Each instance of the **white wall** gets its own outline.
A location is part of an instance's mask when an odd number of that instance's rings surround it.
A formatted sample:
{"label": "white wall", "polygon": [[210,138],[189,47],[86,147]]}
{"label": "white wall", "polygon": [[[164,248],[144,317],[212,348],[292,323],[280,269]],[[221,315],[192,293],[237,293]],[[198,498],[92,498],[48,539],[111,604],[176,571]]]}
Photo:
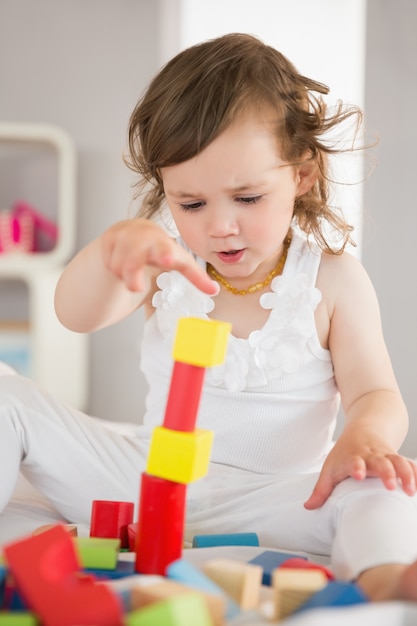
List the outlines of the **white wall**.
{"label": "white wall", "polygon": [[417,3],[413,0],[394,2],[390,0],[368,0],[368,19],[366,97],[367,124],[370,130],[379,135],[380,143],[376,151],[377,169],[366,185],[364,217],[363,261],[374,283],[379,298],[387,343],[400,386],[410,414],[410,431],[403,449],[405,454],[417,457],[417,284],[416,276],[417,260],[416,146],[417,142]]}

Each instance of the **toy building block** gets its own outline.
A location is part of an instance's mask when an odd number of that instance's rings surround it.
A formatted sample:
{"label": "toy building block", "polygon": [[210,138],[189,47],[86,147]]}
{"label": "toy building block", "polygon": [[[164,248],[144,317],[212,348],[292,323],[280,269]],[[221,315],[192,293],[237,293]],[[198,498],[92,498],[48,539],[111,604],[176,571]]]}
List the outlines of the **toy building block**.
{"label": "toy building block", "polygon": [[0,604],[1,610],[12,612],[19,612],[21,613],[30,612],[30,608],[25,601],[16,586],[16,583],[12,574],[8,572],[0,586]]}
{"label": "toy building block", "polygon": [[129,524],[127,528],[128,538],[128,543],[129,551],[134,552],[136,549],[136,545],[138,530],[138,524],[139,523],[136,522]]}
{"label": "toy building block", "polygon": [[123,579],[130,577],[135,574],[135,565],[133,561],[125,561],[118,559],[115,569],[89,568],[84,569],[85,573],[87,573],[93,576],[97,579],[101,581],[113,581]]}
{"label": "toy building block", "polygon": [[117,564],[121,540],[117,539],[90,537],[78,537],[74,539],[79,559],[83,568],[87,568],[113,570],[116,568]]}
{"label": "toy building block", "polygon": [[237,545],[244,546],[259,546],[259,539],[256,533],[249,532],[247,533],[214,534],[200,535],[196,535],[193,537],[192,546],[194,548],[199,548],[223,546],[233,546]]}
{"label": "toy building block", "polygon": [[0,612],[0,626],[38,626],[39,622],[37,618],[33,613],[27,612]]}
{"label": "toy building block", "polygon": [[[156,602],[174,597],[186,593],[190,593],[190,587],[176,581],[165,579],[156,582],[152,584],[143,583],[143,581],[138,581],[138,584],[131,589],[131,610],[142,608]],[[194,590],[194,592],[200,594],[204,600],[213,622],[214,626],[223,626],[225,618],[226,603],[225,598],[217,594],[211,594],[201,591]]]}
{"label": "toy building block", "polygon": [[240,613],[240,609],[234,600],[228,597],[220,586],[213,581],[202,571],[183,559],[179,559],[167,565],[166,572],[166,576],[170,579],[184,584],[192,588],[209,594],[218,596],[226,599],[226,618],[231,619],[235,617]]}
{"label": "toy building block", "polygon": [[286,569],[278,568],[273,573],[272,579],[273,587],[274,619],[281,620],[287,617],[303,604],[315,593],[327,585],[328,581],[327,576],[322,572],[318,570],[304,570]]}
{"label": "toy building block", "polygon": [[299,612],[314,608],[344,606],[368,602],[368,598],[356,584],[340,581],[330,581],[327,585],[311,596],[306,602],[299,606],[296,612]]}
{"label": "toy building block", "polygon": [[262,577],[263,573],[262,567],[245,563],[230,559],[219,558],[209,560],[203,564],[202,569],[205,574],[222,588],[227,594],[231,598],[244,610],[257,608],[259,603]]}
{"label": "toy building block", "polygon": [[224,361],[229,333],[232,326],[226,322],[190,317],[179,319],[172,356],[174,361],[178,361],[205,368],[221,364]]}
{"label": "toy building block", "polygon": [[146,473],[174,482],[187,484],[201,478],[207,473],[209,464],[211,448],[213,440],[213,432],[208,430],[196,429],[192,433],[171,430],[161,426],[154,428],[147,463]]}
{"label": "toy building block", "polygon": [[191,432],[194,430],[201,396],[202,387],[206,371],[205,368],[178,361],[175,361],[173,367],[163,425],[167,429]]}
{"label": "toy building block", "polygon": [[204,600],[199,593],[189,592],[163,601],[157,602],[142,609],[134,611],[127,615],[126,626],[209,626],[214,626]]}
{"label": "toy building block", "polygon": [[323,565],[311,562],[303,558],[297,557],[299,558],[292,558],[285,561],[280,565],[281,570],[282,569],[290,568],[288,569],[300,569],[319,570],[325,573],[328,580],[334,580],[334,575],[331,570]]}
{"label": "toy building block", "polygon": [[129,544],[128,539],[127,526],[133,522],[134,508],[134,502],[107,501],[101,500],[93,500],[92,507],[90,527],[90,537],[113,538],[120,538],[122,548],[127,548]]}
{"label": "toy building block", "polygon": [[287,553],[278,551],[266,550],[249,561],[250,564],[260,565],[263,569],[263,573],[262,584],[269,587],[272,583],[272,574],[275,569],[280,566],[289,559],[295,558],[299,558],[306,560],[304,557],[300,557],[296,554]]}
{"label": "toy building block", "polygon": [[122,603],[125,613],[129,612],[136,608],[133,604],[132,597],[133,590],[141,586],[151,586],[159,583],[166,582],[166,578],[158,575],[142,575],[133,573],[132,575],[118,579],[114,579],[106,580],[104,583],[110,590],[118,596]]}
{"label": "toy building block", "polygon": [[[78,533],[78,530],[76,525],[66,524],[62,524],[62,526],[67,533],[74,537],[76,537]],[[49,530],[55,526],[57,525],[55,524],[47,524],[41,526],[34,530],[32,534],[35,535],[40,534]]]}
{"label": "toy building block", "polygon": [[168,564],[182,556],[185,514],[186,485],[165,480],[143,472],[141,480],[140,500],[135,568],[136,572],[146,574],[157,574],[164,575]]}
{"label": "toy building block", "polygon": [[4,548],[6,560],[17,586],[34,613],[38,615],[43,626],[84,626],[93,624],[97,626],[123,626],[122,606],[116,595],[102,584],[96,582],[90,577],[79,577],[79,563],[73,540],[63,528],[58,525],[50,530],[35,536],[8,544]]}

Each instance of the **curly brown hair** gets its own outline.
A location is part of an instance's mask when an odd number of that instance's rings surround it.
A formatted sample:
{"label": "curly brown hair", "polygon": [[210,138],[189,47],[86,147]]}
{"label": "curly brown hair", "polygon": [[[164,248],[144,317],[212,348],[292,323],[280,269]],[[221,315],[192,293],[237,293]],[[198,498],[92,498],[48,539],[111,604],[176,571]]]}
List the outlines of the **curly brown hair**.
{"label": "curly brown hair", "polygon": [[[283,160],[294,164],[307,159],[316,165],[317,181],[309,191],[295,200],[294,217],[299,226],[308,236],[312,234],[321,248],[331,253],[340,253],[351,240],[352,226],[345,221],[341,212],[329,205],[329,155],[354,150],[354,140],[362,120],[362,110],[353,106],[344,106],[340,101],[331,113],[322,97],[330,91],[327,86],[301,75],[289,60],[278,51],[251,35],[232,33],[191,47],[181,52],[166,64],[152,81],[131,115],[129,126],[129,155],[126,159],[127,165],[141,176],[137,185],[139,193],[147,189],[139,215],[149,218],[159,210],[164,201],[164,191],[160,169],[192,159],[213,141],[231,122],[237,115],[247,110],[260,111],[266,107],[276,113],[276,132]],[[348,119],[356,121],[353,142],[342,148],[339,141],[330,141],[327,134]],[[341,242],[337,249],[329,242],[328,225],[335,231]]]}

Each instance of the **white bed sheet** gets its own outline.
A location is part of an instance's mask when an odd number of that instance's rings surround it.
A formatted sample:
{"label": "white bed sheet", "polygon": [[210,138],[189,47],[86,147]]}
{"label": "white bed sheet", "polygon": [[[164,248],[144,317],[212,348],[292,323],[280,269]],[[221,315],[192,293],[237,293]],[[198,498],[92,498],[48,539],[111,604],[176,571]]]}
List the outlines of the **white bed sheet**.
{"label": "white bed sheet", "polygon": [[[296,615],[280,623],[284,626],[361,626],[417,626],[417,605],[402,602],[368,604],[330,609],[310,611]],[[6,543],[32,533],[36,529],[45,524],[52,524],[63,520],[49,501],[39,493],[21,476],[12,499],[8,506],[0,516],[0,547]],[[223,557],[247,561],[266,549],[255,547],[235,546],[233,547],[211,548],[184,550],[184,558],[198,566],[202,561],[212,558]],[[258,614],[247,613],[229,622],[230,626],[263,626],[267,624],[271,625],[270,621]],[[270,600],[269,595],[269,588],[263,588],[263,597],[266,609]],[[89,530],[86,526],[79,526],[79,535],[87,535]]]}

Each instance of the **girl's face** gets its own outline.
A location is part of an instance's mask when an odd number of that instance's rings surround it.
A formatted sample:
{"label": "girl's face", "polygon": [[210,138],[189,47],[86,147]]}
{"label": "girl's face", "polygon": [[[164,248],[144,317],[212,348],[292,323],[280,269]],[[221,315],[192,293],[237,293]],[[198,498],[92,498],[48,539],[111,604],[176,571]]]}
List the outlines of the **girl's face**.
{"label": "girl's face", "polygon": [[166,198],[181,237],[194,253],[214,266],[217,271],[226,278],[233,280],[233,287],[244,288],[250,283],[262,280],[274,268],[283,249],[283,242],[291,224],[295,198],[309,189],[314,182],[312,174],[303,170],[304,166],[289,166],[280,156],[276,140],[266,120],[250,114],[234,122],[198,155],[189,160],[176,165],[163,168],[161,172]]}

